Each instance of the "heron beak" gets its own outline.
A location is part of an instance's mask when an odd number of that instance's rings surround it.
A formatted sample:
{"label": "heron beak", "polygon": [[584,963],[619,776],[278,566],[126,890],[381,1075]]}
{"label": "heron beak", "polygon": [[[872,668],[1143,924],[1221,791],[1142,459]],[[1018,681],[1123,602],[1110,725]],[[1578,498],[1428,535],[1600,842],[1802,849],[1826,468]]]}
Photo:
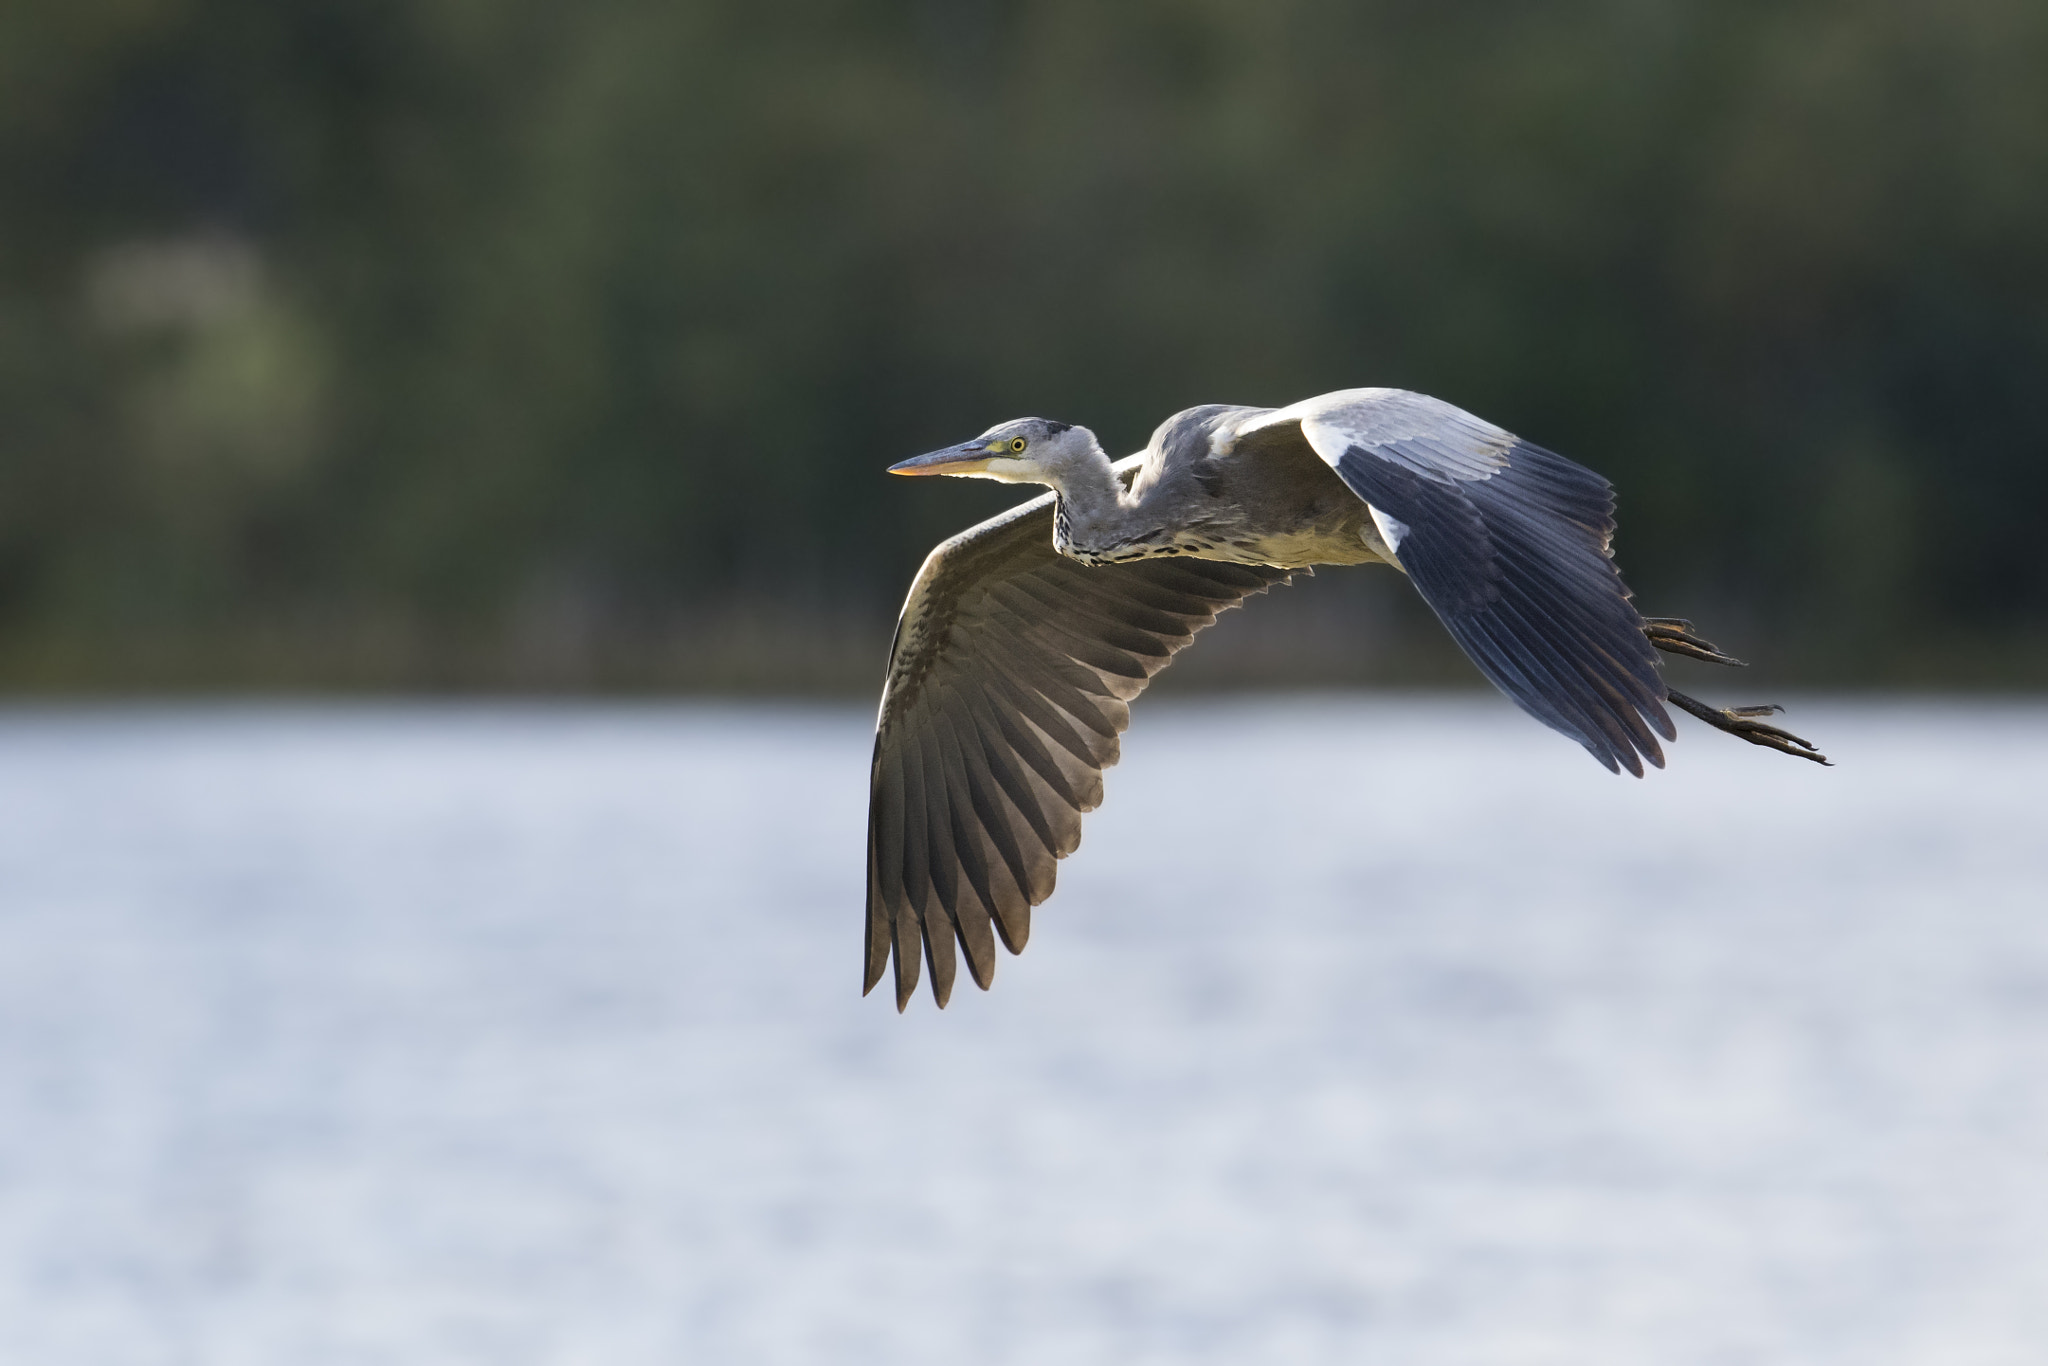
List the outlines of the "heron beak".
{"label": "heron beak", "polygon": [[904,460],[887,468],[890,473],[913,476],[934,475],[964,475],[985,472],[993,452],[980,442],[971,442]]}

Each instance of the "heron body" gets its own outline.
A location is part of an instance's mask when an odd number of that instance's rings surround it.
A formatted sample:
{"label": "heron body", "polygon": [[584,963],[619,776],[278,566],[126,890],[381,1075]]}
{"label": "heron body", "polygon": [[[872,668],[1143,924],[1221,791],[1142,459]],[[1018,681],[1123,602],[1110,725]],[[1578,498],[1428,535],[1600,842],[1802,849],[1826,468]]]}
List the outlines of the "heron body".
{"label": "heron body", "polygon": [[1177,554],[1231,562],[1294,569],[1320,564],[1399,563],[1374,526],[1366,505],[1294,434],[1237,441],[1239,426],[1270,411],[1214,405],[1188,410],[1163,425],[1130,473],[1128,488],[1099,488],[1084,482],[1079,496],[1060,491],[1055,504],[1054,546],[1062,554],[1090,565]]}
{"label": "heron body", "polygon": [[871,776],[865,988],[873,989],[893,956],[899,1010],[916,987],[922,957],[941,1007],[954,984],[956,942],[978,986],[993,980],[995,940],[1018,953],[1029,935],[1030,909],[1052,893],[1056,862],[1078,846],[1081,816],[1097,805],[1134,697],[1217,614],[1311,566],[1385,563],[1405,573],[1484,675],[1531,716],[1577,741],[1613,772],[1664,763],[1659,740],[1676,738],[1665,702],[1755,743],[1826,762],[1808,743],[1758,719],[1772,708],[1713,709],[1666,688],[1658,650],[1735,664],[1676,620],[1639,616],[1611,558],[1614,496],[1601,476],[1440,400],[1401,390],[1356,388],[1273,409],[1207,404],[1170,417],[1140,454],[1113,463],[1086,428],[1031,418],[1000,424],[971,441],[891,466],[893,473],[954,475],[1047,485],[1053,491],[946,541],[925,560],[901,612],[881,707]]}

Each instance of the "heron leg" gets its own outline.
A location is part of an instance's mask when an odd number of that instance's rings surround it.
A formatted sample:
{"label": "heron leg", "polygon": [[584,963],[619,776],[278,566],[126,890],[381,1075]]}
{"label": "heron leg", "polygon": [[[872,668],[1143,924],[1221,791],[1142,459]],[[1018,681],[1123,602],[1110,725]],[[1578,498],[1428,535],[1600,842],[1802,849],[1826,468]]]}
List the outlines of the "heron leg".
{"label": "heron leg", "polygon": [[1746,662],[1727,654],[1695,633],[1693,622],[1678,618],[1644,617],[1644,633],[1654,647],[1662,651],[1724,666],[1747,667]]}
{"label": "heron leg", "polygon": [[1760,719],[1784,710],[1775,704],[1748,707],[1714,708],[1674,689],[1667,689],[1668,700],[1702,722],[1752,743],[1829,766],[1831,762],[1808,741]]}
{"label": "heron leg", "polygon": [[[1784,711],[1777,704],[1717,709],[1675,690],[1666,688],[1669,702],[1709,725],[1755,744],[1832,767],[1829,760],[1808,741],[1760,719]],[[1747,667],[1745,662],[1729,655],[1696,633],[1693,623],[1682,618],[1643,617],[1644,635],[1660,651],[1727,666]]]}

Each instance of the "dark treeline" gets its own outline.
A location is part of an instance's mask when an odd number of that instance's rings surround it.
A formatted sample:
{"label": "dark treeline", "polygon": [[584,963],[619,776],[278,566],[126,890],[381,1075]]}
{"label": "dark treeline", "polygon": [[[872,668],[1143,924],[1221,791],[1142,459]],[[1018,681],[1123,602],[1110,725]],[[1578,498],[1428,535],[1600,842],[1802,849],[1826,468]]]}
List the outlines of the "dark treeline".
{"label": "dark treeline", "polygon": [[[15,0],[0,9],[0,680],[12,686],[871,686],[896,600],[930,543],[1018,495],[989,485],[886,479],[882,465],[1027,412],[1090,424],[1120,454],[1172,410],[1199,401],[1285,402],[1330,388],[1382,383],[1432,391],[1603,470],[1622,490],[1621,559],[1648,609],[1695,613],[1718,637],[1812,681],[2048,681],[2048,9],[2035,0],[1619,0],[1551,5],[1264,0],[865,3],[837,0]],[[1237,639],[1240,676],[1402,677],[1435,667],[1412,606],[1328,574]]]}

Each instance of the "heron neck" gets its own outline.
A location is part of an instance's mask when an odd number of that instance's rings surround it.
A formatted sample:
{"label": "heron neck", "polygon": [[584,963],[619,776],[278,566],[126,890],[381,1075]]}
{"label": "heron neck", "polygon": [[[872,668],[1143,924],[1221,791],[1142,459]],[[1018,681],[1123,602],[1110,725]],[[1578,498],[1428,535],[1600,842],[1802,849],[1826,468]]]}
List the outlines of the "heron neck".
{"label": "heron neck", "polygon": [[1057,537],[1078,550],[1095,550],[1120,544],[1130,538],[1137,507],[1105,455],[1096,450],[1092,459],[1077,461],[1057,473],[1053,485],[1058,495]]}

